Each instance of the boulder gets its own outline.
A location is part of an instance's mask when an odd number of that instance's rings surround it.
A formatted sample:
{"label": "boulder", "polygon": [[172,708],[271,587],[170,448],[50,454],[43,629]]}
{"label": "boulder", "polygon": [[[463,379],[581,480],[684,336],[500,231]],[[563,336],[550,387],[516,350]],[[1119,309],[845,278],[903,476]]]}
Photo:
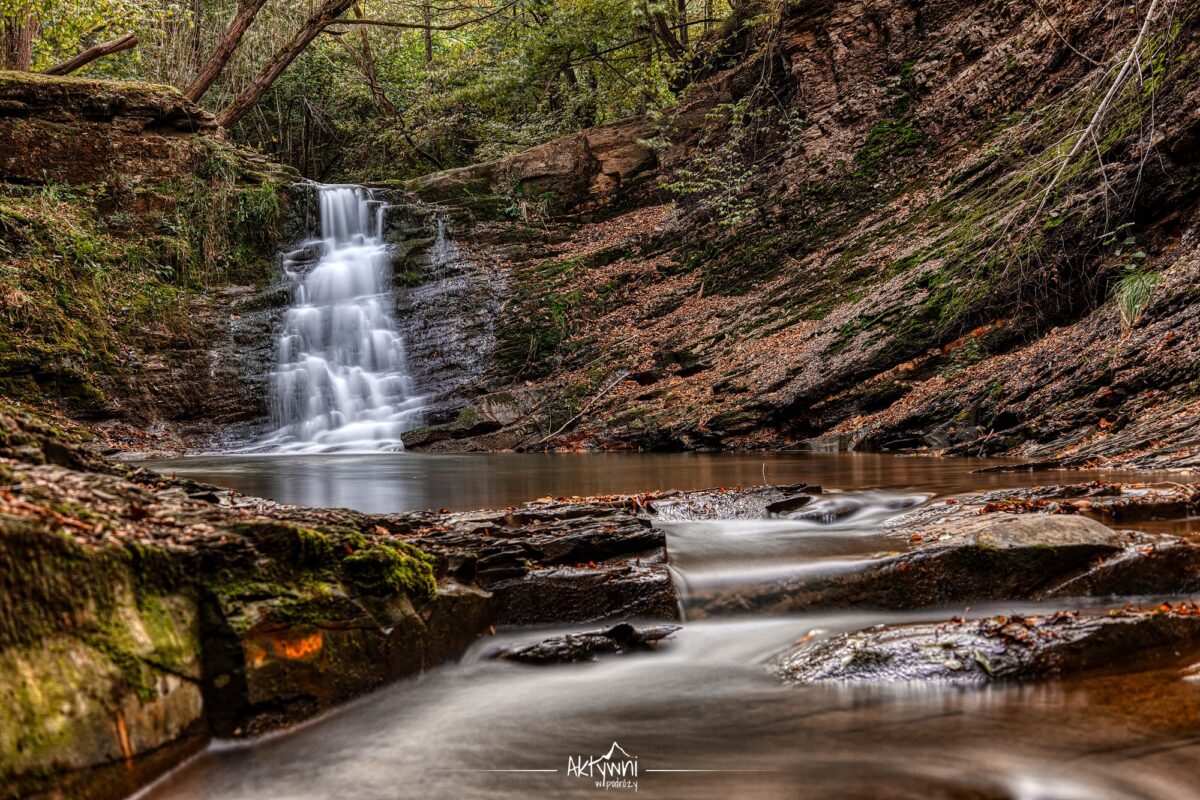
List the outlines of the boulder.
{"label": "boulder", "polygon": [[1167,663],[1181,663],[1200,655],[1200,618],[1194,605],[1168,606],[1148,612],[1125,609],[1106,616],[1086,616],[1067,611],[1045,616],[1005,616],[973,621],[953,620],[938,624],[886,626],[840,635],[820,642],[802,644],[774,661],[771,669],[787,683],[929,681],[972,684],[1119,669],[1142,668]]}

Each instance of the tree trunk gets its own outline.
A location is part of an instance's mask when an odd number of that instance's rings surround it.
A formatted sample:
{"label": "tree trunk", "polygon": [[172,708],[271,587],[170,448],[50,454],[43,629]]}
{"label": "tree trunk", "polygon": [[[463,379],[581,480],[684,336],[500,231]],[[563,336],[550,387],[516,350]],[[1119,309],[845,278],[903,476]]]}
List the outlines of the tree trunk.
{"label": "tree trunk", "polygon": [[3,48],[2,59],[2,68],[7,70],[28,71],[32,63],[32,46],[39,26],[27,4],[24,8],[10,12],[4,15],[0,24],[0,44]]}
{"label": "tree trunk", "polygon": [[325,0],[283,47],[273,55],[241,93],[217,116],[218,123],[227,128],[239,122],[256,104],[279,76],[321,32],[354,4],[357,0]]}
{"label": "tree trunk", "polygon": [[423,22],[426,27],[423,32],[425,52],[425,63],[427,67],[431,65],[433,61],[432,20],[432,15],[431,0],[423,0]]}
{"label": "tree trunk", "polygon": [[685,50],[689,43],[688,23],[687,4],[687,0],[678,0],[677,6],[678,10],[679,39]]}
{"label": "tree trunk", "polygon": [[[361,54],[358,58],[360,69],[373,99],[382,112],[387,116],[395,119],[398,115],[398,110],[386,95],[379,82],[377,67],[366,28],[359,28],[358,32],[360,40]],[[356,18],[363,18],[361,6],[356,3],[353,9]]]}
{"label": "tree trunk", "polygon": [[218,78],[240,43],[245,33],[253,22],[258,13],[265,4],[267,0],[239,0],[237,13],[217,47],[184,93],[192,102],[198,102]]}
{"label": "tree trunk", "polygon": [[70,59],[53,66],[45,70],[43,74],[52,75],[67,75],[100,58],[106,56],[136,47],[140,42],[134,34],[127,34],[122,36],[90,47]]}

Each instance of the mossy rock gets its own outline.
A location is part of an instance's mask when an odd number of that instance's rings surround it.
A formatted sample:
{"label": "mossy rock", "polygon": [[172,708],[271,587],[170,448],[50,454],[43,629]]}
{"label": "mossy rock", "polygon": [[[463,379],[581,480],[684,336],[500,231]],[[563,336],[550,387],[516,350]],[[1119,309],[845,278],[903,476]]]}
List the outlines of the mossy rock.
{"label": "mossy rock", "polygon": [[351,584],[370,595],[404,594],[421,599],[430,599],[436,594],[437,586],[433,570],[434,559],[416,548],[401,542],[381,542],[349,555],[343,559]]}

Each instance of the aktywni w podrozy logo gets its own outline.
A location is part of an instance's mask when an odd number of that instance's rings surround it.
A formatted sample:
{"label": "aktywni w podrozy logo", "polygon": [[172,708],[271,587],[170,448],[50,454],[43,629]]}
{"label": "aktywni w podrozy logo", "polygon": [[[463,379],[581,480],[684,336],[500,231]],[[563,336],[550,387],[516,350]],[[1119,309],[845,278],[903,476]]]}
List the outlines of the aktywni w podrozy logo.
{"label": "aktywni w podrozy logo", "polygon": [[637,791],[638,762],[636,757],[627,753],[615,740],[607,752],[600,756],[568,756],[567,776],[594,780],[596,789],[631,789]]}

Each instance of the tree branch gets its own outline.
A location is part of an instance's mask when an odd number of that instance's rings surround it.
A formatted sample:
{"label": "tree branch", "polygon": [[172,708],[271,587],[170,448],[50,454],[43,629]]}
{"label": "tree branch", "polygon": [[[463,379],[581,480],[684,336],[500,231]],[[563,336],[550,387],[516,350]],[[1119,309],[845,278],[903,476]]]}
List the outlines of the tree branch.
{"label": "tree branch", "polygon": [[72,58],[46,69],[43,74],[52,75],[67,75],[100,58],[136,47],[139,43],[137,36],[133,34],[124,35],[92,46],[83,51]]}
{"label": "tree branch", "polygon": [[1053,191],[1074,158],[1093,137],[1124,85],[1138,58],[1138,52],[1156,16],[1160,0],[1152,0],[1142,25],[1121,67],[1108,91],[1100,102],[1085,129],[1080,132],[1072,148],[1062,160],[1052,179],[1043,191],[1041,202],[1031,219],[1036,220],[1041,214],[1051,197]]}
{"label": "tree branch", "polygon": [[237,13],[222,39],[196,77],[183,93],[194,102],[198,102],[218,78],[240,43],[246,31],[250,27],[258,13],[265,4],[266,0],[239,0]]}
{"label": "tree branch", "polygon": [[438,25],[429,23],[416,23],[387,20],[379,20],[359,18],[337,20],[338,24],[370,26],[433,31],[453,31],[484,21],[501,13],[519,4],[522,0],[512,0],[508,3],[480,16],[454,23]]}

